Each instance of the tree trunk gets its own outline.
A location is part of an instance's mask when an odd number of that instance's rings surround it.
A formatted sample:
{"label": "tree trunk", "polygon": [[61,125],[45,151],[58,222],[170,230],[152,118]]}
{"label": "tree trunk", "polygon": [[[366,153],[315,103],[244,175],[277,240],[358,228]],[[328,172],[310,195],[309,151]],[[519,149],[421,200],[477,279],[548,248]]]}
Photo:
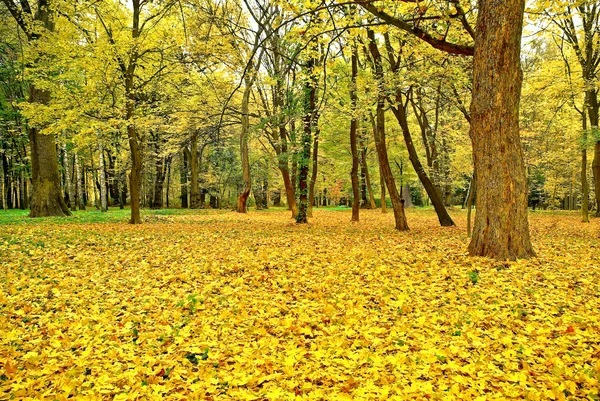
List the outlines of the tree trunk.
{"label": "tree trunk", "polygon": [[375,41],[374,33],[370,28],[367,31],[369,42],[369,50],[373,58],[375,76],[378,86],[378,91],[376,119],[375,142],[380,166],[392,203],[395,220],[395,227],[397,230],[404,231],[409,229],[405,216],[403,200],[398,192],[391,168],[389,162],[387,152],[387,146],[385,138],[385,116],[384,111],[386,95],[383,78],[383,70],[380,52]]}
{"label": "tree trunk", "polygon": [[295,218],[298,213],[298,209],[295,198],[295,190],[294,186],[291,181],[289,169],[287,166],[282,166],[280,163],[279,167],[282,177],[286,194],[286,198],[288,206],[291,210],[292,214],[292,218]]}
{"label": "tree trunk", "polygon": [[582,152],[581,157],[581,175],[582,197],[581,208],[582,218],[582,222],[589,223],[589,189],[587,177],[587,129],[586,112],[584,108],[581,114],[582,118],[583,138]]}
{"label": "tree trunk", "polygon": [[187,182],[188,170],[188,155],[186,149],[182,153],[182,164],[180,172],[180,177],[181,199],[181,208],[188,208],[188,186]]}
{"label": "tree trunk", "polygon": [[[33,125],[28,127],[28,133],[31,149],[32,181],[32,186],[31,209],[29,217],[62,216],[70,216],[71,214],[64,200],[60,187],[60,178],[58,168],[58,159],[56,143],[53,135],[48,135],[40,134],[39,129]],[[29,99],[30,103],[48,104],[50,97],[50,93],[44,90],[38,89],[32,84],[30,87],[30,94]]]}
{"label": "tree trunk", "polygon": [[166,178],[166,192],[165,196],[166,200],[166,207],[169,208],[170,204],[170,194],[171,178],[171,174],[172,156],[167,157]]}
{"label": "tree trunk", "polygon": [[63,144],[64,164],[65,178],[69,200],[69,204],[71,211],[76,211],[75,191],[73,187],[71,170],[70,163],[67,151],[66,144]]}
{"label": "tree trunk", "polygon": [[165,176],[165,160],[163,157],[159,157],[156,163],[155,170],[155,178],[153,196],[151,207],[153,209],[161,209],[163,206],[163,195]]}
{"label": "tree trunk", "polygon": [[105,161],[103,147],[100,143],[98,146],[99,154],[99,164],[100,192],[100,196],[101,212],[107,212],[107,189],[106,182],[105,165]]}
{"label": "tree trunk", "polygon": [[473,149],[477,192],[475,221],[469,251],[471,255],[491,257],[499,260],[527,258],[535,255],[530,239],[527,211],[527,184],[519,130],[519,105],[522,77],[520,66],[520,47],[524,8],[524,0],[517,0],[510,2],[480,1],[475,42],[473,92],[471,111],[472,122],[470,132]]}
{"label": "tree trunk", "polygon": [[402,129],[404,140],[409,154],[409,158],[413,167],[425,189],[433,205],[439,220],[441,226],[454,226],[454,222],[449,215],[443,201],[435,187],[429,178],[419,159],[418,154],[415,148],[409,128],[405,109],[402,103],[401,93],[398,89],[395,96],[398,103],[397,107],[392,106],[391,108]]}
{"label": "tree trunk", "polygon": [[252,84],[250,79],[246,79],[245,87],[242,99],[241,112],[241,130],[239,139],[240,143],[240,151],[242,168],[243,188],[238,197],[236,210],[240,213],[247,213],[247,200],[251,192],[251,184],[250,167],[248,141],[249,119],[249,99],[251,92]]}
{"label": "tree trunk", "polygon": [[351,221],[359,221],[360,207],[360,200],[358,170],[359,166],[358,141],[357,129],[358,129],[357,104],[358,97],[356,91],[357,91],[356,84],[358,72],[358,63],[356,45],[353,45],[351,59],[351,85],[350,89],[351,111],[352,115],[350,127],[350,140],[352,160],[351,180],[353,192],[352,213]]}
{"label": "tree trunk", "polygon": [[85,202],[83,192],[83,187],[81,167],[80,167],[77,153],[75,151],[74,156],[74,162],[76,177],[77,198],[79,210],[85,210]]}
{"label": "tree trunk", "polygon": [[198,136],[197,132],[194,132],[191,137],[191,143],[190,150],[188,155],[190,167],[191,174],[190,191],[190,208],[195,209],[200,208],[200,200],[199,177],[199,169],[198,160],[199,156],[198,147]]}
{"label": "tree trunk", "polygon": [[[599,104],[596,90],[588,90],[586,93],[585,105],[587,109],[592,135],[596,135],[598,133],[599,121]],[[594,178],[595,192],[596,206],[597,208],[595,216],[600,217],[600,141],[596,141],[594,148],[594,156],[592,164]]]}
{"label": "tree trunk", "polygon": [[[312,211],[315,201],[315,195],[314,190],[318,172],[318,159],[319,137],[320,131],[317,126],[313,142],[312,165],[310,182],[309,185],[308,215],[308,217],[313,217]],[[316,120],[313,124],[317,124]],[[315,121],[317,118],[315,116]]]}
{"label": "tree trunk", "polygon": [[473,200],[475,195],[476,189],[476,177],[474,173],[473,173],[471,181],[469,186],[468,195],[466,200],[467,214],[467,234],[470,238],[472,234],[471,225],[471,215]]}
{"label": "tree trunk", "polygon": [[361,150],[361,164],[364,172],[366,187],[369,197],[369,209],[375,209],[376,207],[375,199],[370,179],[370,175],[368,167],[367,158],[367,150],[365,146]]}
{"label": "tree trunk", "polygon": [[[397,87],[395,91],[395,100],[396,106],[392,105],[391,108],[401,128],[411,163],[433,204],[441,226],[453,226],[454,224],[445,207],[444,202],[436,188],[430,179],[421,163],[413,142],[407,119],[407,105],[404,103],[401,88]],[[385,40],[392,71],[395,73],[399,72],[400,61],[395,59],[389,36],[385,35]]]}

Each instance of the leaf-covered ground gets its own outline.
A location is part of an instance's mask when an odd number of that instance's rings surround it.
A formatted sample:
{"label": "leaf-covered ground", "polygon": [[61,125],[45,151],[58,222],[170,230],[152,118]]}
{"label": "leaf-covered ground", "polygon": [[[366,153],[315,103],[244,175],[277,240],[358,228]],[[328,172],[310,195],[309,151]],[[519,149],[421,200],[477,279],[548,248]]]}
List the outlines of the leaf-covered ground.
{"label": "leaf-covered ground", "polygon": [[83,212],[70,219],[29,220],[22,216],[4,214],[0,234],[0,399],[171,400],[373,400],[598,399],[600,367],[600,262],[599,219],[585,226],[575,214],[554,215],[534,213],[530,218],[537,259],[505,263],[467,256],[463,212],[454,210],[458,228],[439,228],[431,211],[409,210],[410,233],[394,233],[391,215],[362,211],[363,223],[349,224],[349,211],[318,210],[308,226],[296,226],[284,210],[239,215],[231,212],[163,213],[150,215],[143,226],[101,221],[97,214]]}

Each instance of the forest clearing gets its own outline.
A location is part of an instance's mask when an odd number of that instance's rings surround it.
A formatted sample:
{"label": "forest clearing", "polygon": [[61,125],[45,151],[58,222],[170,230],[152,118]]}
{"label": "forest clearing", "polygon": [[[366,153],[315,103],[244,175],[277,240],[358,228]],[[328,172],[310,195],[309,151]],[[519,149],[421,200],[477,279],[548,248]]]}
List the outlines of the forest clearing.
{"label": "forest clearing", "polygon": [[285,400],[600,400],[600,1],[591,0],[0,0],[0,400]]}
{"label": "forest clearing", "polygon": [[314,222],[298,226],[284,209],[243,215],[229,211],[190,212],[173,210],[150,211],[143,226],[101,221],[86,222],[86,215],[107,216],[98,212],[77,212],[73,218],[50,218],[34,221],[13,213],[0,234],[0,364],[2,399],[105,399],[320,400],[495,399],[564,400],[597,399],[600,365],[599,220],[584,225],[575,213],[533,213],[530,219],[536,259],[501,262],[466,255],[465,211],[451,211],[458,227],[440,228],[432,210],[411,209],[407,214],[413,230],[399,233],[391,227],[392,215],[368,210],[362,222],[349,224],[350,210],[316,209]]}

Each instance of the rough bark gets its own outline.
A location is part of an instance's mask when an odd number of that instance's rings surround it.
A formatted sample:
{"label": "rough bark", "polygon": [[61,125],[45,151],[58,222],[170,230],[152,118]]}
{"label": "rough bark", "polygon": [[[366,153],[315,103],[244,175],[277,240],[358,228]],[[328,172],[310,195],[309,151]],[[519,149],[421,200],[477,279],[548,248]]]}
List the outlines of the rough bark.
{"label": "rough bark", "polygon": [[499,260],[527,258],[535,255],[531,244],[527,212],[527,184],[522,150],[519,133],[519,106],[522,77],[520,66],[520,47],[524,8],[524,0],[516,0],[511,2],[479,1],[474,60],[473,94],[470,114],[472,119],[470,134],[472,143],[478,195],[476,201],[476,212],[472,240],[468,248],[471,255],[491,257]]}
{"label": "rough bark", "polygon": [[368,48],[373,58],[374,69],[374,73],[378,86],[378,90],[376,116],[375,142],[380,166],[392,203],[394,213],[396,229],[402,231],[409,229],[406,219],[403,202],[397,188],[389,162],[385,137],[385,117],[384,110],[386,97],[383,76],[382,58],[376,43],[374,33],[370,28],[367,31],[369,42]]}
{"label": "rough bark", "polygon": [[[56,143],[54,136],[41,134],[36,126],[29,126],[28,131],[31,149],[32,179],[32,186],[31,209],[29,217],[62,216],[69,216],[71,214],[64,200],[60,187],[60,179],[58,167],[58,159]],[[48,104],[50,97],[50,93],[46,91],[37,89],[33,84],[30,88],[30,103]]]}
{"label": "rough bark", "polygon": [[358,176],[359,163],[358,144],[358,136],[357,132],[358,128],[357,103],[358,97],[356,91],[356,84],[358,72],[358,63],[356,46],[352,46],[351,65],[351,85],[350,90],[351,110],[352,116],[350,126],[350,140],[352,160],[351,180],[353,193],[352,212],[352,216],[351,221],[359,221],[360,207],[359,179]]}
{"label": "rough bark", "polygon": [[[32,192],[29,217],[62,216],[67,216],[71,214],[64,200],[60,187],[60,178],[58,166],[58,155],[54,136],[40,133],[40,127],[29,125],[28,132],[31,150],[32,180]],[[11,0],[3,0],[5,4],[17,23],[23,30],[31,43],[44,35],[38,30],[34,31],[31,27],[35,24],[28,24],[29,19],[42,26],[48,32],[54,31],[53,15],[54,9],[47,0],[39,0],[35,14],[26,2],[21,2],[23,6],[20,11]],[[29,92],[29,102],[42,105],[48,104],[50,100],[50,92],[39,88],[31,82]]]}

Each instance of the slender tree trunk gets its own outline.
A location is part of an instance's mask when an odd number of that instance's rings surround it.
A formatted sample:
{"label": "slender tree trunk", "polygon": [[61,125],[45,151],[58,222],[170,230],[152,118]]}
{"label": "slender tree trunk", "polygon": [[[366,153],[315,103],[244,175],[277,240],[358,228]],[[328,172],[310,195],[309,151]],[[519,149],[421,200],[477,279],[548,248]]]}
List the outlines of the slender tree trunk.
{"label": "slender tree trunk", "polygon": [[76,176],[77,199],[78,203],[79,210],[85,210],[85,201],[83,193],[83,188],[82,175],[81,168],[79,164],[79,159],[77,154],[75,151],[74,156],[74,161]]}
{"label": "slender tree trunk", "polygon": [[[131,224],[141,224],[140,205],[140,193],[142,177],[142,159],[140,147],[140,139],[135,126],[132,121],[134,117],[134,104],[135,100],[130,92],[127,98],[126,115],[126,120],[129,122],[127,128],[128,137],[130,148],[132,163],[131,171],[129,176],[131,208],[131,216],[129,222]],[[131,81],[134,79],[131,76]]]}
{"label": "slender tree trunk", "polygon": [[155,180],[154,184],[153,197],[151,205],[151,209],[161,209],[163,206],[163,198],[165,175],[166,170],[165,165],[165,160],[163,157],[159,157],[156,163],[155,170]]}
{"label": "slender tree trunk", "polygon": [[196,209],[200,207],[200,200],[199,177],[199,166],[198,160],[199,156],[198,147],[198,135],[196,131],[192,136],[191,139],[190,153],[188,155],[190,167],[191,174],[190,191],[190,209]]}
{"label": "slender tree trunk", "polygon": [[[301,137],[301,145],[302,145],[299,163],[299,173],[298,177],[299,189],[299,202],[298,213],[296,216],[296,223],[308,223],[308,177],[309,163],[311,156],[311,148],[315,103],[315,94],[316,90],[315,86],[314,77],[311,76],[305,85],[304,92],[304,115],[303,122],[304,128]],[[314,65],[314,59],[311,59],[307,68],[311,71]]]}
{"label": "slender tree trunk", "polygon": [[180,177],[181,199],[181,208],[188,208],[188,189],[187,191],[188,185],[187,181],[188,173],[188,156],[186,150],[183,150],[181,160],[182,164],[180,172]]}
{"label": "slender tree trunk", "polygon": [[369,203],[370,209],[376,209],[376,204],[372,186],[371,184],[370,177],[367,160],[367,149],[363,147],[361,151],[361,158],[362,164],[365,174],[365,178],[366,186],[369,197]]}
{"label": "slender tree trunk", "polygon": [[467,234],[470,238],[472,234],[471,225],[471,215],[473,200],[475,195],[476,189],[476,177],[474,173],[473,173],[471,181],[469,186],[468,195],[466,200],[467,214]]}
{"label": "slender tree trunk", "polygon": [[7,153],[7,145],[5,142],[3,145],[4,152],[2,152],[2,168],[3,172],[2,189],[2,198],[3,206],[4,210],[11,208],[10,195],[10,182],[9,167]]}
{"label": "slender tree trunk", "polygon": [[379,164],[380,180],[381,197],[380,195],[381,211],[383,214],[387,213],[387,208],[386,191],[386,187],[383,170]]}
{"label": "slender tree trunk", "polygon": [[475,41],[473,95],[470,112],[472,120],[470,135],[473,147],[477,194],[475,219],[472,240],[468,248],[471,255],[485,256],[501,260],[531,257],[535,255],[531,244],[527,212],[527,183],[519,130],[519,105],[522,77],[520,66],[520,49],[524,7],[524,0],[516,0],[511,2],[480,1]]}
{"label": "slender tree trunk", "polygon": [[[599,104],[597,94],[597,90],[588,90],[586,93],[585,105],[586,105],[592,135],[597,135],[599,124]],[[600,216],[600,141],[596,141],[594,148],[594,156],[592,164],[595,188],[596,210],[596,217]]]}
{"label": "slender tree trunk", "polygon": [[242,168],[243,188],[238,197],[237,202],[237,212],[242,213],[247,213],[247,200],[251,192],[251,184],[250,167],[248,141],[249,119],[249,100],[252,88],[252,84],[250,79],[246,79],[245,87],[242,99],[241,112],[242,112],[241,121],[241,130],[239,139],[240,143],[240,151]]}
{"label": "slender tree trunk", "polygon": [[100,196],[101,212],[105,212],[108,210],[107,205],[107,189],[106,182],[105,165],[105,161],[103,147],[100,143],[98,146],[99,154],[99,158],[100,192]]}
{"label": "slender tree trunk", "polygon": [[[308,217],[313,217],[312,209],[314,205],[315,201],[315,195],[314,190],[318,172],[318,158],[319,140],[320,130],[316,126],[315,133],[313,142],[312,163],[311,176],[309,184],[309,189],[308,212]],[[317,124],[316,120],[313,124]],[[315,117],[315,121],[316,119],[319,117]]]}
{"label": "slender tree trunk", "polygon": [[166,177],[166,199],[166,207],[169,208],[170,204],[170,196],[171,176],[171,172],[172,156],[169,156],[167,160]]}
{"label": "slender tree trunk", "polygon": [[71,211],[75,211],[76,209],[75,195],[75,191],[72,184],[72,176],[71,172],[70,163],[67,151],[66,144],[63,144],[62,149],[63,147],[64,160],[63,158],[64,163],[65,181],[67,186],[67,190],[69,198],[69,204]]}
{"label": "slender tree trunk", "polygon": [[[454,224],[445,207],[444,202],[436,188],[430,179],[421,163],[413,142],[411,133],[408,124],[406,106],[403,100],[401,88],[396,88],[395,93],[395,98],[396,106],[390,106],[401,128],[411,163],[433,204],[441,226],[453,226]],[[394,58],[393,50],[388,36],[386,34],[385,40],[392,71],[397,74],[400,66],[400,62]]]}
{"label": "slender tree trunk", "polygon": [[405,143],[409,154],[409,158],[413,167],[425,189],[433,205],[439,220],[441,226],[453,226],[454,222],[449,215],[443,201],[435,187],[429,178],[419,159],[418,154],[414,145],[408,124],[406,113],[402,101],[400,92],[398,91],[396,95],[396,100],[400,102],[398,107],[391,107],[401,127]]}
{"label": "slender tree trunk", "polygon": [[295,197],[295,188],[291,180],[289,169],[288,167],[281,164],[279,164],[279,169],[282,175],[282,177],[286,194],[286,199],[289,207],[292,213],[292,218],[295,218],[298,213],[298,209]]}
{"label": "slender tree trunk", "polygon": [[351,221],[359,221],[360,207],[360,200],[358,170],[359,166],[358,141],[357,128],[358,130],[357,103],[357,88],[358,62],[356,45],[352,45],[351,66],[351,85],[350,89],[351,111],[352,115],[350,127],[350,140],[352,160],[351,180],[353,192],[352,213]]}
{"label": "slender tree trunk", "polygon": [[582,115],[583,140],[583,144],[581,152],[581,175],[582,197],[581,208],[582,218],[582,222],[589,223],[589,187],[587,177],[587,125],[585,107],[581,115]]}
{"label": "slender tree trunk", "polygon": [[375,142],[379,160],[380,167],[392,202],[395,220],[395,227],[397,230],[404,231],[409,229],[406,219],[403,202],[396,186],[396,184],[389,162],[385,137],[385,117],[384,110],[386,97],[383,76],[383,70],[380,52],[375,41],[374,33],[370,28],[367,31],[369,42],[369,51],[373,57],[375,72],[375,77],[378,84],[378,97],[377,101]]}
{"label": "slender tree trunk", "polygon": [[[380,198],[380,202],[381,212],[385,214],[387,211],[386,190],[386,186],[385,182],[384,175],[381,163],[378,163],[379,168],[380,186],[381,193]],[[372,128],[373,137],[377,137],[377,131],[376,122],[372,112],[369,112],[369,116]]]}

